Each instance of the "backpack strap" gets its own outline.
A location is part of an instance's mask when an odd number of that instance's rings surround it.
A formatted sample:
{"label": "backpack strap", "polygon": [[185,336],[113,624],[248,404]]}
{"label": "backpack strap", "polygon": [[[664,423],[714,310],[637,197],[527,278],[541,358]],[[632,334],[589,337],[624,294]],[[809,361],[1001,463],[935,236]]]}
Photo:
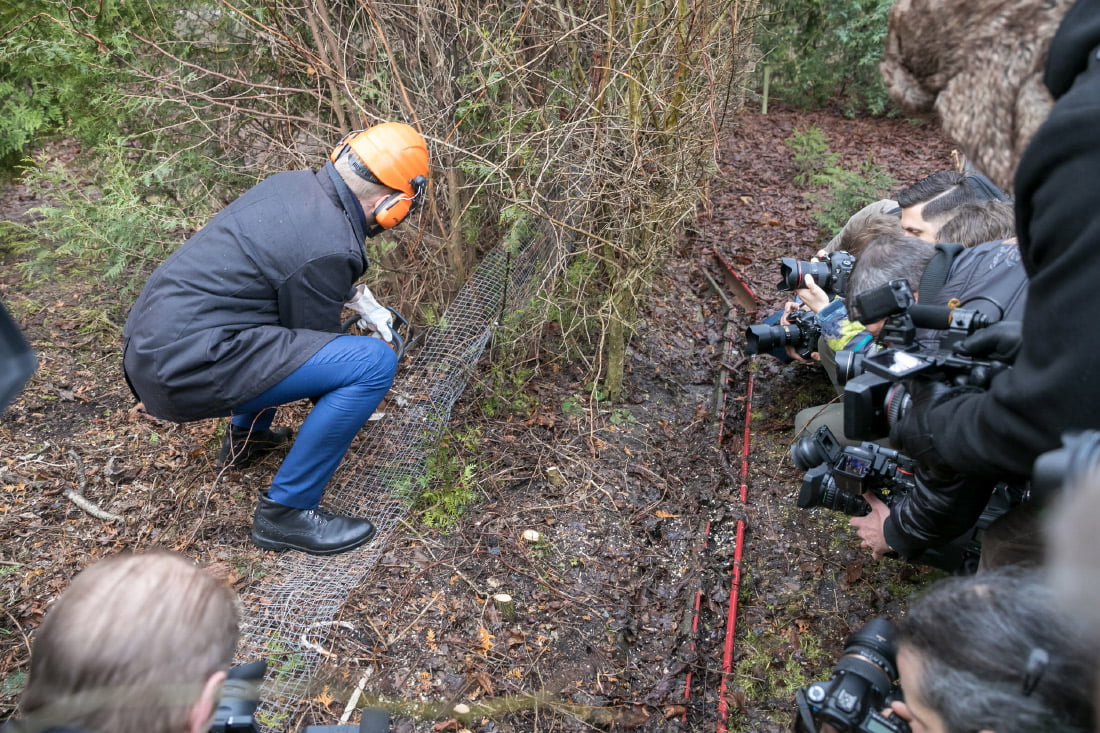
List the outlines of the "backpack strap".
{"label": "backpack strap", "polygon": [[956,257],[964,248],[962,244],[956,243],[939,243],[935,245],[936,252],[923,273],[918,288],[918,296],[923,303],[938,303],[938,297],[946,282],[953,262]]}

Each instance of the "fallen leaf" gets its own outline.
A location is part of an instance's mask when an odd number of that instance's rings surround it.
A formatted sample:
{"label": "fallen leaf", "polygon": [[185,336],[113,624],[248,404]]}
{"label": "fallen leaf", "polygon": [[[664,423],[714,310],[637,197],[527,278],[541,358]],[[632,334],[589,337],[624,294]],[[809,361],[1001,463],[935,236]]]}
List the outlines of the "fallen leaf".
{"label": "fallen leaf", "polygon": [[316,697],[315,700],[323,706],[327,707],[336,700],[329,691],[329,687],[326,685]]}

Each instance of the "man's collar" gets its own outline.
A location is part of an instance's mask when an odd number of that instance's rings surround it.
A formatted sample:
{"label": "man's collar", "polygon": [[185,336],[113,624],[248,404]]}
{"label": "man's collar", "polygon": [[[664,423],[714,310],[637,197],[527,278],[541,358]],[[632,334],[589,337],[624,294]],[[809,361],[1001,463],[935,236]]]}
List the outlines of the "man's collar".
{"label": "man's collar", "polygon": [[337,195],[347,215],[359,243],[365,243],[367,227],[366,216],[358,199],[343,180],[331,162],[327,162],[323,169],[332,181]]}

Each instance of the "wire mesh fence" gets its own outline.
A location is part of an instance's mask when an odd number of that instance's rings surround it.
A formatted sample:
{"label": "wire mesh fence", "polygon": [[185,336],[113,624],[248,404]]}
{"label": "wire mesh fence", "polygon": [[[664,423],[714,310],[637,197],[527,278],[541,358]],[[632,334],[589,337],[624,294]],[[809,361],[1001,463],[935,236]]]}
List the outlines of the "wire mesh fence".
{"label": "wire mesh fence", "polygon": [[393,384],[384,418],[366,424],[359,447],[350,452],[325,494],[325,508],[344,514],[369,518],[379,530],[374,540],[359,549],[336,556],[321,557],[291,552],[272,560],[263,581],[241,598],[245,608],[239,660],[268,659],[269,673],[258,716],[267,729],[278,728],[304,694],[322,659],[321,649],[335,618],[353,590],[366,581],[419,489],[427,483],[427,461],[447,425],[453,405],[464,390],[503,313],[523,308],[557,269],[564,248],[558,243],[558,231],[543,219],[523,242],[499,245],[483,259],[408,365]]}

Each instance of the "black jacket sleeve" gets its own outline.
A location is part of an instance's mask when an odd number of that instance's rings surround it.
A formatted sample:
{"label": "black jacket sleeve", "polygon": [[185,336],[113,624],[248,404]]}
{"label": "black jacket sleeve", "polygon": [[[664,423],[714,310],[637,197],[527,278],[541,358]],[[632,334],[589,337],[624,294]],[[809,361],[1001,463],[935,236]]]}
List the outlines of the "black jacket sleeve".
{"label": "black jacket sleeve", "polygon": [[[1013,368],[997,376],[987,392],[950,401],[931,410],[928,419],[937,453],[956,471],[993,480],[1015,480],[1029,476],[1036,456],[1058,446],[1063,431],[1100,428],[1100,339],[1096,338],[1095,310],[1100,272],[1100,149],[1096,131],[1100,122],[1100,61],[1095,54],[1100,41],[1100,4],[1078,4],[1052,44],[1048,78],[1061,59],[1071,56],[1076,63],[1067,66],[1076,76],[1051,89],[1067,89],[1031,142],[1020,164],[1015,181],[1017,224],[1021,255],[1031,283],[1023,318],[1021,349]],[[1081,38],[1083,28],[1092,36]],[[1075,32],[1063,34],[1068,25]]]}
{"label": "black jacket sleeve", "polygon": [[884,538],[891,548],[903,557],[910,558],[927,549],[945,544],[965,533],[977,522],[991,495],[994,484],[961,476],[946,482],[936,481],[919,469],[916,474],[916,486],[894,503],[884,526]]}

